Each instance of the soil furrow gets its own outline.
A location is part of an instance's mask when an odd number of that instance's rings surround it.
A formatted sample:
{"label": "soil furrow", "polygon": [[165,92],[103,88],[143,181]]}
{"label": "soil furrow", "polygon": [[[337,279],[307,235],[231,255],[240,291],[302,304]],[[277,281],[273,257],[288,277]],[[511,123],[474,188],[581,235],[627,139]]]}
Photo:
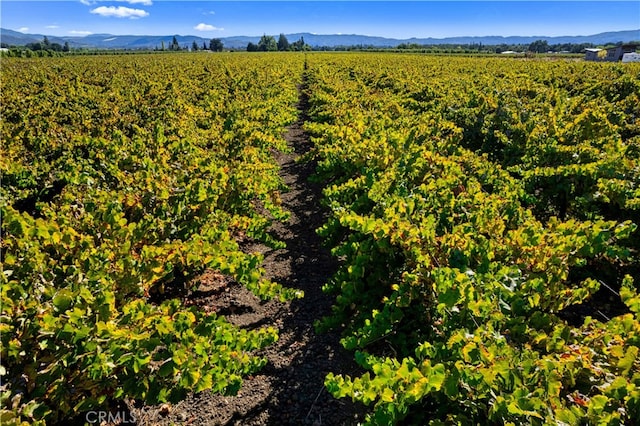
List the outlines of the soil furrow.
{"label": "soil furrow", "polygon": [[237,396],[226,397],[206,392],[191,396],[174,406],[145,407],[132,410],[141,425],[176,424],[212,425],[342,425],[355,424],[364,410],[348,401],[335,399],[328,394],[323,385],[325,376],[330,371],[351,374],[359,372],[352,355],[340,346],[338,333],[315,334],[313,323],[330,312],[332,298],[322,292],[321,287],[336,270],[336,263],[315,232],[326,218],[320,205],[321,187],[308,179],[313,173],[315,165],[308,162],[296,162],[297,158],[311,148],[311,143],[303,128],[307,101],[300,89],[299,119],[288,128],[285,137],[293,151],[292,153],[276,153],[276,158],[281,168],[281,175],[289,190],[281,195],[282,204],[292,215],[287,223],[274,223],[272,229],[273,235],[287,244],[286,248],[274,250],[260,244],[249,244],[245,248],[248,252],[263,252],[266,277],[290,287],[305,291],[305,298],[286,303],[275,301],[261,302],[245,288],[212,272],[202,275],[199,289],[192,296],[200,306],[212,306],[236,325],[249,328],[271,325],[279,328],[279,340],[261,353],[269,362],[257,375],[245,379]]}

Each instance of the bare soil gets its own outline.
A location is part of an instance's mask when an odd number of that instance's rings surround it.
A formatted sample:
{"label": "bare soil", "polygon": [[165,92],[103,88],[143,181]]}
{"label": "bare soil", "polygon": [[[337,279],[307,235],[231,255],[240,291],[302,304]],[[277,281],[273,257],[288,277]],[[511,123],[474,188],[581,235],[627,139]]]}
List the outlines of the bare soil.
{"label": "bare soil", "polygon": [[338,332],[317,334],[314,329],[314,322],[330,313],[332,298],[322,292],[321,288],[336,270],[336,263],[315,232],[326,218],[320,205],[321,187],[308,181],[316,166],[309,162],[296,162],[297,158],[311,148],[311,143],[302,126],[305,118],[306,101],[302,95],[299,104],[300,118],[286,130],[285,138],[294,152],[289,154],[277,153],[276,158],[281,167],[281,175],[289,190],[281,195],[283,207],[292,213],[288,223],[273,223],[272,234],[287,244],[286,248],[274,250],[262,244],[250,243],[244,248],[249,252],[264,253],[266,277],[289,287],[303,290],[306,297],[287,303],[275,301],[262,302],[244,287],[213,271],[208,271],[199,278],[200,285],[185,301],[225,315],[228,320],[238,326],[250,328],[271,325],[279,329],[279,340],[258,354],[267,358],[268,363],[258,374],[246,378],[237,396],[221,396],[206,392],[190,395],[178,404],[152,406],[128,407],[139,425],[341,425],[356,424],[363,416],[364,408],[346,399],[336,399],[329,395],[323,385],[326,374],[330,372],[353,375],[361,372],[352,355],[340,345]]}

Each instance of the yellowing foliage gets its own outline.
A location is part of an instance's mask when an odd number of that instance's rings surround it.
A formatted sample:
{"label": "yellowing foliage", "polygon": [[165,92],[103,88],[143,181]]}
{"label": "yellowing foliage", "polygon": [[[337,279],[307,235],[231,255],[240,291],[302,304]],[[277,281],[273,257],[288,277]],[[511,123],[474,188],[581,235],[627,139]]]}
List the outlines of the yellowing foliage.
{"label": "yellowing foliage", "polygon": [[[308,70],[311,115],[307,128],[314,138],[319,179],[332,179],[324,194],[333,214],[321,231],[344,264],[325,288],[336,295],[334,314],[319,324],[325,328],[345,325],[344,346],[359,350],[355,358],[368,372],[356,378],[328,374],[325,385],[332,394],[373,405],[367,424],[633,424],[640,416],[639,299],[631,277],[623,273],[638,271],[637,190],[640,186],[640,68],[578,62],[395,55],[310,55]],[[592,300],[603,281],[620,289],[627,313],[606,319],[594,307],[582,324],[569,323],[568,309]]]}
{"label": "yellowing foliage", "polygon": [[236,328],[221,317],[183,306],[176,299],[153,304],[148,297],[210,268],[229,275],[262,297],[294,298],[295,292],[263,278],[262,256],[242,252],[238,238],[254,238],[276,246],[282,245],[265,232],[273,218],[284,219],[288,215],[278,204],[278,192],[285,188],[272,153],[288,149],[282,135],[286,125],[296,119],[297,84],[301,78],[304,57],[295,55],[285,57],[213,55],[140,55],[38,60],[3,59],[2,122],[3,145],[0,160],[2,179],[2,336],[2,424],[58,422],[107,404],[109,398],[132,398],[152,403],[179,399],[188,391],[238,392],[242,376],[255,371],[266,362],[252,353],[277,339],[276,329],[269,327],[249,331]]}

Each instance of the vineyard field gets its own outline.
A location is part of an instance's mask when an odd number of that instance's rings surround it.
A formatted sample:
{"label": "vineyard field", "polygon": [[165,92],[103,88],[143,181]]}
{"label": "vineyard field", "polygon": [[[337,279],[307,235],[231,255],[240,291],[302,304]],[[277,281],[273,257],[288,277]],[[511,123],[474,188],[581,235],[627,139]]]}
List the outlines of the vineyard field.
{"label": "vineyard field", "polygon": [[287,190],[275,155],[295,150],[283,137],[289,125],[300,119],[313,148],[299,159],[317,167],[312,180],[321,187],[327,221],[317,231],[340,266],[322,287],[334,307],[316,321],[317,334],[338,330],[364,374],[348,375],[334,370],[325,375],[324,387],[334,398],[348,398],[368,408],[365,424],[587,424],[632,425],[640,416],[640,65],[529,58],[465,57],[383,53],[184,54],[8,59],[2,61],[0,186],[2,223],[0,418],[2,424],[55,424],[124,399],[150,404],[181,401],[187,394],[205,391],[236,395],[244,377],[257,373],[268,361],[258,353],[278,339],[279,330],[273,324],[250,329],[235,326],[220,315],[171,298],[172,290],[210,270],[250,289],[259,299],[304,300],[304,291],[265,278],[264,255],[242,249],[251,240],[279,250],[286,245],[271,233],[272,225],[287,226],[290,213],[281,204],[281,194]]}
{"label": "vineyard field", "polygon": [[277,246],[266,231],[271,220],[285,220],[288,214],[278,206],[278,194],[284,187],[271,151],[287,149],[282,129],[296,118],[297,83],[301,80],[302,57],[292,57],[280,62],[268,57],[163,56],[63,58],[46,61],[3,61],[2,120],[3,127],[2,182],[3,257],[2,322],[3,407],[12,407],[4,419],[55,422],[125,397],[153,403],[180,399],[188,391],[237,392],[243,375],[257,371],[266,361],[252,353],[277,339],[277,330],[269,326],[250,331],[236,328],[223,318],[181,305],[175,299],[153,304],[149,298],[208,269],[230,276],[262,297],[292,298],[300,295],[262,278],[261,256],[242,252],[238,241],[249,237]]}
{"label": "vineyard field", "polygon": [[[411,424],[629,424],[640,418],[639,298],[637,292],[639,239],[637,232],[640,160],[640,67],[598,66],[582,62],[369,55],[309,58],[310,133],[316,145],[319,179],[329,182],[324,195],[333,215],[321,231],[342,261],[342,268],[324,288],[336,296],[333,315],[320,322],[320,328],[345,327],[343,345],[356,351],[356,359],[368,372],[358,377],[329,374],[325,385],[335,397],[347,396],[373,407],[367,423],[385,425],[402,421]],[[592,304],[609,291],[619,292],[616,309]]]}

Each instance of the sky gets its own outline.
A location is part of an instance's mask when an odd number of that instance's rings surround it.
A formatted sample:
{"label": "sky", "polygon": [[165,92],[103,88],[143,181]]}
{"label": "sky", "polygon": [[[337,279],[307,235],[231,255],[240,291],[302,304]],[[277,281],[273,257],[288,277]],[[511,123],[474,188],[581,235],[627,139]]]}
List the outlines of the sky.
{"label": "sky", "polygon": [[32,34],[62,36],[104,33],[119,35],[197,35],[203,37],[218,37],[307,32],[321,34],[357,34],[395,38],[510,35],[532,36],[590,35],[603,32],[640,29],[640,0],[620,1],[278,1],[178,1],[156,0],[93,0],[63,1],[3,0],[0,4],[0,27]]}

